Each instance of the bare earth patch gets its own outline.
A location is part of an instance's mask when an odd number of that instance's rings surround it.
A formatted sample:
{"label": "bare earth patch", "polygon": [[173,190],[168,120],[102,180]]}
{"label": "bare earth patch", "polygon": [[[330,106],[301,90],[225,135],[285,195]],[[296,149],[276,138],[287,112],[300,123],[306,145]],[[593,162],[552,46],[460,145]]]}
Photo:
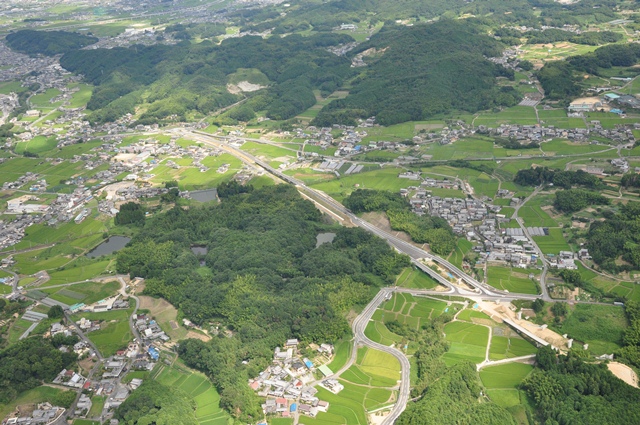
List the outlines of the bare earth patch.
{"label": "bare earth patch", "polygon": [[638,383],[638,377],[634,370],[628,366],[621,363],[615,362],[611,362],[607,364],[608,369],[617,377],[622,380],[626,383],[636,388],[639,388]]}

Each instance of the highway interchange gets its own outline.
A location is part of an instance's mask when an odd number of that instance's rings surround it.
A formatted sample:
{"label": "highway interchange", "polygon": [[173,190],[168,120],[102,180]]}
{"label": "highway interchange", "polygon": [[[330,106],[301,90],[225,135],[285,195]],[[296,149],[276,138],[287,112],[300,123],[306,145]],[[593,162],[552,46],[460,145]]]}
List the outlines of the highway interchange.
{"label": "highway interchange", "polygon": [[[220,148],[240,159],[248,165],[260,168],[288,183],[295,185],[299,192],[312,201],[319,207],[341,220],[348,221],[384,239],[399,252],[408,255],[414,265],[449,289],[445,291],[408,290],[397,288],[383,288],[352,323],[352,328],[354,335],[354,353],[360,345],[369,347],[388,353],[398,359],[401,367],[401,377],[397,399],[390,413],[385,418],[382,425],[392,425],[404,410],[409,399],[410,385],[410,365],[408,359],[400,350],[377,343],[366,337],[364,332],[375,311],[385,300],[389,299],[394,291],[411,293],[415,295],[424,294],[433,294],[461,296],[477,300],[494,301],[511,301],[517,299],[533,300],[539,298],[550,299],[545,287],[542,295],[518,294],[501,291],[473,278],[449,262],[372,225],[354,214],[330,196],[307,186],[301,181],[285,174],[271,166],[266,162],[229,144],[229,141],[239,139],[212,135],[204,132],[181,130],[182,135],[193,139],[199,142]],[[456,285],[423,263],[426,258],[444,269],[460,283],[465,284],[473,289],[465,289],[460,285]],[[353,354],[347,364],[341,371],[345,370],[356,360]],[[517,210],[513,217],[517,219]]]}

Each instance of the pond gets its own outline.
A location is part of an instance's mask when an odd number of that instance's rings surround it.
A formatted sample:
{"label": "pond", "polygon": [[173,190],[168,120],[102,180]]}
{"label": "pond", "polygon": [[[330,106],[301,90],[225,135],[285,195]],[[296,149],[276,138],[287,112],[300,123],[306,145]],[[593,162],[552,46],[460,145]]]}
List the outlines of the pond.
{"label": "pond", "polygon": [[201,190],[197,191],[191,191],[189,194],[193,200],[201,202],[207,202],[217,200],[217,191],[214,187],[214,189]]}
{"label": "pond", "polygon": [[207,254],[208,252],[208,248],[205,246],[193,246],[192,245],[191,250],[194,255],[201,256],[203,256]]}
{"label": "pond", "polygon": [[121,249],[131,240],[131,238],[122,236],[112,236],[102,243],[86,254],[86,256],[90,258],[94,258],[99,257],[104,255],[108,255]]}
{"label": "pond", "polygon": [[325,243],[331,243],[334,239],[336,235],[335,233],[321,233],[316,236],[317,241],[316,244],[316,248]]}

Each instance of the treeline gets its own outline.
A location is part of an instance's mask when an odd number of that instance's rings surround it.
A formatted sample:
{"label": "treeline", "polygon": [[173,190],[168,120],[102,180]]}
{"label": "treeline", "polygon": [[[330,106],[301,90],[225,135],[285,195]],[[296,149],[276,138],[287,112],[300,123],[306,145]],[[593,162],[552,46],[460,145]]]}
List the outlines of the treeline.
{"label": "treeline", "polygon": [[[602,76],[606,76],[605,70],[615,67],[633,67],[640,59],[640,45],[636,43],[627,44],[613,44],[601,47],[592,52],[581,55],[569,57],[564,61],[547,62],[536,74],[545,92],[545,96],[551,99],[563,99],[579,95],[581,91],[579,83],[581,79],[575,74],[582,72]],[[637,74],[637,70],[629,68],[630,72]]]}
{"label": "treeline", "polygon": [[[225,196],[220,204],[192,207],[186,210],[177,207],[147,220],[143,228],[117,256],[117,271],[147,278],[145,292],[150,295],[162,296],[180,309],[181,313],[197,324],[219,323],[220,336],[207,343],[187,341],[180,344],[180,354],[187,364],[208,373],[221,394],[221,404],[234,416],[253,422],[262,414],[259,401],[247,385],[247,379],[257,375],[271,360],[273,348],[288,338],[319,342],[335,341],[349,334],[349,327],[344,315],[355,305],[366,304],[377,287],[391,283],[399,271],[410,263],[408,258],[397,254],[382,240],[358,228],[328,227],[312,203],[301,199],[296,190],[287,184]],[[189,250],[192,245],[207,245],[206,268],[198,268],[198,258]],[[316,235],[325,231],[336,232],[335,239],[316,248]]]}
{"label": "treeline", "polygon": [[603,196],[596,192],[580,189],[569,189],[567,190],[556,191],[555,196],[554,207],[558,210],[565,213],[570,213],[579,211],[591,205],[608,205],[610,202],[609,198]]}
{"label": "treeline", "polygon": [[279,120],[292,118],[315,103],[314,89],[318,89],[326,96],[353,74],[348,60],[328,52],[325,47],[353,41],[350,36],[339,34],[319,34],[307,37],[294,35],[283,38],[242,37],[225,40],[219,46],[206,41],[195,45],[185,41],[174,45],[133,46],[129,48],[78,50],[65,54],[61,59],[62,66],[73,72],[84,74],[85,80],[97,86],[86,108],[94,112],[88,117],[93,121],[100,122],[111,121],[127,113],[132,113],[137,105],[146,102],[146,110],[140,117],[139,123],[148,124],[165,120],[185,120],[189,113],[194,111],[206,114],[240,101],[241,97],[228,92],[226,87],[229,76],[242,68],[255,68],[265,74],[272,83],[269,88],[250,94],[251,98],[240,107],[240,119],[250,118],[256,111],[266,111],[267,117]]}
{"label": "treeline", "polygon": [[445,314],[422,325],[419,330],[393,321],[386,323],[387,327],[393,332],[415,343],[418,347],[414,355],[417,368],[417,381],[411,393],[412,397],[421,397],[418,401],[409,404],[397,421],[398,425],[438,425],[449,424],[454,425],[491,424],[510,425],[515,423],[510,413],[505,409],[493,403],[479,403],[478,400],[482,392],[482,387],[474,364],[464,362],[448,368],[441,357],[449,350],[449,345],[444,336],[444,324],[452,319],[451,315]]}
{"label": "treeline", "polygon": [[145,220],[145,212],[141,204],[134,202],[128,202],[120,206],[119,212],[115,216],[114,221],[116,225],[127,225],[129,224],[138,225],[138,226],[143,224]]}
{"label": "treeline", "polygon": [[343,205],[356,214],[364,212],[381,211],[386,211],[392,209],[408,209],[409,205],[406,199],[397,193],[387,191],[366,189],[357,189],[351,193],[348,197],[343,200]]}
{"label": "treeline", "polygon": [[409,205],[405,199],[399,195],[383,191],[364,189],[358,189],[350,194],[344,201],[344,205],[355,213],[377,211],[385,212],[389,220],[392,229],[407,232],[415,243],[428,243],[432,251],[440,255],[447,255],[456,248],[456,238],[449,224],[442,218],[425,215],[420,216],[412,212]]}
{"label": "treeline", "polygon": [[21,392],[40,386],[43,381],[48,382],[52,381],[61,370],[70,366],[76,361],[77,356],[73,351],[67,352],[61,352],[57,347],[53,345],[51,340],[38,337],[32,337],[21,340],[0,352],[0,403],[7,403],[11,401]]}
{"label": "treeline", "polygon": [[523,169],[518,171],[514,178],[514,182],[522,186],[536,186],[544,184],[549,184],[566,189],[570,189],[571,187],[578,186],[590,189],[602,189],[605,185],[601,180],[595,176],[581,170],[573,171],[566,171],[554,169],[550,169],[547,167],[535,167],[537,168]]}
{"label": "treeline", "polygon": [[618,350],[615,354],[617,359],[626,363],[636,368],[640,367],[640,304],[636,301],[627,301],[624,306],[626,315],[629,322],[629,326],[625,331],[623,337],[624,347]]}
{"label": "treeline", "polygon": [[198,425],[198,421],[195,416],[195,401],[180,389],[164,385],[154,380],[150,379],[144,381],[142,385],[133,392],[115,411],[115,417],[127,425],[166,424]]}
{"label": "treeline", "polygon": [[557,356],[550,346],[539,348],[536,358],[538,367],[520,384],[535,403],[537,416],[542,423],[564,425],[630,423],[640,423],[640,390],[629,385],[612,374],[605,364],[588,363],[574,353]]}
{"label": "treeline", "polygon": [[65,53],[82,48],[97,42],[98,38],[73,32],[57,31],[47,31],[21,30],[7,35],[6,40],[9,47],[17,51],[28,54],[42,54],[48,56],[52,56]]}
{"label": "treeline", "polygon": [[635,173],[629,173],[631,174],[626,174],[622,176],[621,182],[621,186],[625,188],[633,187],[636,188],[640,187],[640,175],[639,175]]}
{"label": "treeline", "polygon": [[375,116],[378,124],[389,125],[412,120],[424,120],[435,115],[456,110],[474,112],[500,106],[514,106],[522,97],[510,86],[496,87],[496,77],[502,76],[513,79],[513,72],[490,62],[485,57],[500,56],[503,45],[498,41],[483,34],[468,22],[445,21],[427,25],[403,26],[385,25],[381,31],[349,53],[350,56],[372,49],[385,52],[368,59],[369,64],[364,72],[354,81],[348,97],[333,101],[324,107],[313,121],[314,125],[327,126],[336,122],[348,124],[353,123],[354,119]]}
{"label": "treeline", "polygon": [[622,34],[609,31],[593,32],[584,32],[580,34],[553,28],[542,31],[527,33],[525,36],[532,34],[528,39],[527,44],[545,44],[566,41],[578,44],[591,45],[599,45],[618,42],[623,38]]}
{"label": "treeline", "polygon": [[[604,221],[595,221],[591,223],[587,236],[587,247],[594,261],[601,267],[612,272],[618,272],[636,270],[640,267],[640,203],[635,202],[620,205],[620,212],[616,214],[609,214]],[[624,260],[627,264],[619,263],[618,259]]]}

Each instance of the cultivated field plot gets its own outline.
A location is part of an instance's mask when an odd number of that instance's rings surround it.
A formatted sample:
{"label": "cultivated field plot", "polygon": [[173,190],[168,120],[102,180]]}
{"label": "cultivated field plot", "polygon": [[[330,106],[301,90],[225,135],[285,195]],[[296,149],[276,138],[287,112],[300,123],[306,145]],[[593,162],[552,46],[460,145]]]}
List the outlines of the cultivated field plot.
{"label": "cultivated field plot", "polygon": [[473,243],[465,239],[459,238],[456,245],[456,249],[448,256],[447,260],[459,268],[462,268],[462,263],[465,255],[473,248]]}
{"label": "cultivated field plot", "polygon": [[557,223],[541,208],[539,200],[533,199],[521,207],[518,212],[518,216],[523,219],[526,227],[556,227]]}
{"label": "cultivated field plot", "polygon": [[494,145],[493,141],[485,138],[475,138],[463,139],[447,145],[442,145],[438,143],[432,143],[424,151],[425,154],[433,155],[433,160],[443,160],[466,159],[470,157],[492,159],[494,155]]}
{"label": "cultivated field plot", "polygon": [[406,267],[398,277],[396,281],[396,285],[402,287],[413,289],[431,289],[436,287],[439,284],[428,275],[422,271],[414,267]]}
{"label": "cultivated field plot", "polygon": [[70,286],[51,288],[41,288],[42,291],[48,294],[50,298],[71,305],[78,303],[92,304],[116,293],[120,287],[120,283],[116,281],[103,283],[95,282],[85,282]]}
{"label": "cultivated field plot", "polygon": [[487,390],[487,394],[494,403],[506,408],[518,405],[524,403],[525,393],[517,389],[517,386],[530,374],[533,369],[531,365],[516,363],[509,363],[509,364],[487,367],[480,371],[480,377],[483,384]]}
{"label": "cultivated field plot", "polygon": [[256,156],[271,160],[275,158],[284,157],[290,157],[295,160],[297,150],[277,146],[270,144],[254,142],[248,141],[243,144],[240,149],[244,151],[248,152]]}
{"label": "cultivated field plot", "polygon": [[148,296],[138,296],[141,304],[139,308],[148,310],[161,328],[163,330],[174,340],[179,340],[187,337],[188,331],[178,323],[177,317],[178,313],[177,309],[167,301],[161,298],[155,298]]}
{"label": "cultivated field plot", "polygon": [[628,322],[622,307],[614,306],[600,305],[578,304],[572,310],[571,308],[568,316],[560,328],[560,333],[566,333],[570,337],[582,342],[589,343],[589,349],[593,354],[600,355],[606,353],[611,353],[622,346],[622,338],[625,330],[628,326]]}
{"label": "cultivated field plot", "polygon": [[521,57],[536,63],[559,60],[571,56],[581,55],[595,50],[597,46],[582,45],[569,42],[555,42],[557,43],[539,44],[525,45],[521,48],[525,51]]}
{"label": "cultivated field plot", "polygon": [[397,168],[386,167],[383,169],[375,170],[342,177],[331,181],[318,183],[311,185],[315,189],[323,191],[336,199],[336,200],[341,201],[353,191],[358,188],[365,189],[372,189],[396,192],[411,185],[410,181],[398,178],[398,175],[405,170]]}
{"label": "cultivated field plot", "polygon": [[489,355],[490,360],[500,360],[508,358],[518,357],[537,353],[537,348],[526,340],[518,337],[511,337],[497,336],[493,335],[491,339],[491,343]]}
{"label": "cultivated field plot", "polygon": [[412,327],[419,328],[421,324],[438,316],[445,311],[449,311],[453,312],[458,306],[447,307],[447,303],[442,301],[421,297],[415,297],[409,294],[396,293],[390,300],[386,302],[382,308],[377,310],[374,314],[373,319],[378,320],[390,321],[394,320]]}
{"label": "cultivated field plot", "polygon": [[457,320],[465,321],[474,323],[474,319],[479,320],[491,320],[491,318],[486,314],[480,311],[468,308],[461,311],[456,317]]}
{"label": "cultivated field plot", "polygon": [[497,113],[493,113],[481,114],[475,119],[474,124],[476,126],[482,125],[493,128],[497,128],[502,124],[511,124],[534,125],[538,123],[536,116],[535,111],[532,107],[522,106],[516,106],[505,109]]}
{"label": "cultivated field plot", "polygon": [[538,114],[541,121],[545,125],[553,125],[559,128],[565,129],[582,128],[586,128],[584,120],[580,118],[569,118],[565,110],[557,109],[559,110],[539,110]]}
{"label": "cultivated field plot", "polygon": [[332,173],[324,173],[316,171],[310,168],[297,168],[295,169],[285,170],[284,174],[291,176],[297,179],[302,181],[306,184],[312,184],[326,181],[334,179],[335,175]]}
{"label": "cultivated field plot", "polygon": [[74,85],[80,89],[77,92],[73,93],[70,101],[67,107],[73,109],[82,107],[86,105],[90,99],[92,94],[92,90],[91,86],[84,84],[78,84]]}
{"label": "cultivated field plot", "polygon": [[557,254],[561,251],[570,251],[571,249],[568,244],[564,238],[561,228],[549,228],[549,236],[533,236],[534,241],[535,241],[544,254]]}
{"label": "cultivated field plot", "polygon": [[397,359],[389,354],[378,350],[366,348],[358,349],[357,362],[340,377],[355,384],[376,387],[393,387],[397,385],[397,382],[400,378],[400,365]]}
{"label": "cultivated field plot", "polygon": [[489,285],[493,286],[493,287],[515,293],[532,294],[537,294],[538,290],[536,285],[528,276],[527,270],[515,269],[509,267],[489,266],[487,269],[487,276]]}
{"label": "cultivated field plot", "polygon": [[84,312],[73,315],[72,318],[76,322],[83,318],[90,320],[101,320],[105,322],[100,330],[88,333],[87,336],[97,347],[100,352],[106,357],[113,355],[119,350],[126,347],[128,343],[132,340],[133,336],[130,330],[128,318],[134,309],[128,309],[126,310],[117,310],[101,313],[90,313]]}
{"label": "cultivated field plot", "polygon": [[594,145],[587,143],[574,143],[567,140],[559,139],[555,139],[551,141],[541,144],[541,149],[548,155],[560,155],[583,154],[598,152],[610,149],[608,146]]}
{"label": "cultivated field plot", "polygon": [[[328,412],[319,414],[315,419],[304,418],[304,424],[352,424],[367,425],[366,411],[380,408],[392,404],[397,392],[388,388],[397,386],[397,381],[400,377],[400,364],[393,356],[380,351],[366,348],[362,348],[358,351],[356,363],[340,376],[340,380],[345,388],[337,395],[319,387],[318,397],[329,402],[330,406]],[[340,344],[338,348],[338,353],[335,361],[328,365],[335,371],[347,361],[348,346]]]}
{"label": "cultivated field plot", "polygon": [[[202,164],[209,169],[203,172],[194,166],[186,165],[176,169],[169,167],[163,163],[154,168],[152,172],[155,176],[150,180],[155,183],[162,183],[173,180],[178,181],[180,189],[193,190],[208,188],[219,184],[232,178],[235,173],[241,169],[242,163],[239,159],[229,154],[224,153],[218,156],[211,156],[202,160]],[[228,164],[228,170],[219,174],[218,169],[225,164]],[[184,159],[174,158],[173,161],[179,164]]]}
{"label": "cultivated field plot", "polygon": [[451,344],[449,351],[442,356],[444,362],[449,366],[456,364],[463,361],[469,361],[473,363],[479,363],[485,360],[486,349],[489,337],[489,329],[483,326],[457,321],[446,324],[444,329],[447,339]]}
{"label": "cultivated field plot", "polygon": [[163,365],[157,370],[153,372],[155,375],[154,379],[163,384],[175,388],[179,388],[189,395],[196,403],[196,417],[201,425],[227,425],[230,416],[219,405],[220,397],[210,380],[204,375],[200,373],[189,369],[182,365],[169,367]]}
{"label": "cultivated field plot", "polygon": [[334,372],[336,372],[342,368],[347,362],[350,357],[353,344],[352,345],[351,341],[343,340],[338,343],[334,346],[335,352],[333,360],[327,366]]}

